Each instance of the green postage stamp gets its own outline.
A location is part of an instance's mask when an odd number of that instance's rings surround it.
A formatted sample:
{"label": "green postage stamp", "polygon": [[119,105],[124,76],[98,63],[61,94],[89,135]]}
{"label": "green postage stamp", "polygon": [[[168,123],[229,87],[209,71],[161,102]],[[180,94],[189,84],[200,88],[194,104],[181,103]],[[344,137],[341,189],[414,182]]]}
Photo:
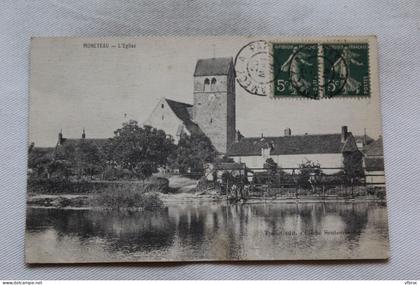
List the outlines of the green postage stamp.
{"label": "green postage stamp", "polygon": [[[238,80],[242,87],[252,94],[265,96],[269,95],[274,98],[305,98],[318,99],[338,97],[351,97],[362,98],[371,97],[372,84],[371,79],[372,52],[376,55],[376,50],[372,50],[372,45],[376,45],[376,37],[323,37],[319,38],[291,38],[284,40],[263,40],[250,43],[239,52],[236,62],[236,70],[239,75]],[[262,64],[261,60],[256,64],[256,54],[260,59],[265,57],[266,64]],[[256,76],[258,68],[265,71],[260,72],[260,76]]]}

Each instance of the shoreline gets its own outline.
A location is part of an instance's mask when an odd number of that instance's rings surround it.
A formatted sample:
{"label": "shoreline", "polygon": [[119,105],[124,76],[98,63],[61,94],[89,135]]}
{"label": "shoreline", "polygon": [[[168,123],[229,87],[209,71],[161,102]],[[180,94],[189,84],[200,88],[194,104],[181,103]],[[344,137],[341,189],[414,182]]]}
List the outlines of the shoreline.
{"label": "shoreline", "polygon": [[[283,204],[316,203],[386,203],[386,199],[381,199],[374,197],[365,197],[367,196],[353,198],[333,197],[328,197],[328,199],[317,196],[302,196],[298,198],[290,197],[254,197],[244,200],[240,200],[236,202],[229,202],[226,198],[219,195],[205,194],[180,193],[178,194],[165,194],[159,193],[159,196],[165,205],[192,203],[227,203],[240,205],[243,204]],[[29,193],[27,199],[27,207],[37,208],[68,209],[93,209],[99,207],[93,207],[88,204],[88,200],[91,195],[71,194],[39,194]]]}

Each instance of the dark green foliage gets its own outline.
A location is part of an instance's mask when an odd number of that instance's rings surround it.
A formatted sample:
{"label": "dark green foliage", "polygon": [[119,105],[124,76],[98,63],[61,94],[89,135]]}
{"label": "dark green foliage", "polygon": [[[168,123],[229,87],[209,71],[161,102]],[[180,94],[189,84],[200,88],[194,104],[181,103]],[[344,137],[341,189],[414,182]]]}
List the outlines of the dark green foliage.
{"label": "dark green foliage", "polygon": [[159,197],[158,193],[150,193],[146,192],[144,188],[140,187],[140,185],[134,185],[129,185],[109,186],[99,193],[94,195],[89,198],[89,203],[91,206],[112,209],[140,208],[150,210],[163,207],[163,203]]}
{"label": "dark green foliage", "polygon": [[297,182],[299,187],[305,189],[312,189],[312,185],[315,183],[319,182],[320,179],[322,175],[322,172],[320,164],[309,160],[305,162],[300,164],[299,167],[299,173],[297,178]]}
{"label": "dark green foliage", "polygon": [[102,154],[99,150],[98,147],[91,142],[82,139],[76,146],[75,153],[74,152],[75,158],[75,163],[77,168],[81,173],[78,174],[92,176],[103,172],[105,162]]}
{"label": "dark green foliage", "polygon": [[268,158],[264,164],[263,167],[265,170],[266,168],[267,178],[270,186],[275,186],[275,184],[279,184],[279,174],[278,176],[279,171],[277,163],[271,158]]}
{"label": "dark green foliage", "polygon": [[363,154],[358,151],[355,152],[345,153],[343,155],[344,172],[347,179],[358,178],[362,177],[364,176],[363,163]]}
{"label": "dark green foliage", "polygon": [[31,176],[35,177],[44,178],[48,178],[50,174],[49,171],[49,166],[51,163],[53,159],[53,154],[51,150],[47,149],[38,148],[34,147],[34,146],[33,142],[29,148],[28,155],[28,168],[32,170]]}
{"label": "dark green foliage", "polygon": [[153,128],[149,126],[140,127],[136,121],[131,120],[127,123],[124,123],[122,128],[115,131],[115,136],[111,139],[106,147],[107,160],[114,163],[124,169],[128,169],[132,174],[143,181],[152,175],[152,174],[157,172],[158,167],[166,165],[168,156],[172,153],[175,147],[173,143],[172,139],[168,138],[164,131]]}
{"label": "dark green foliage", "polygon": [[189,136],[185,134],[180,138],[178,145],[176,149],[169,159],[169,164],[171,168],[178,169],[181,174],[194,173],[201,175],[204,173],[204,164],[208,162],[213,162],[217,154],[217,153],[208,137],[201,133],[199,134],[193,134]]}

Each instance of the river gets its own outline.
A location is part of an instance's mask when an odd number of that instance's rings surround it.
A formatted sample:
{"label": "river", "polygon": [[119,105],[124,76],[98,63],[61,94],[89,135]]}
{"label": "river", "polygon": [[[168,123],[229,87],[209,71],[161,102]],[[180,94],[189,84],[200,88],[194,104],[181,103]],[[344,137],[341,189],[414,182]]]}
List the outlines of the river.
{"label": "river", "polygon": [[115,212],[94,210],[34,208],[28,207],[25,251],[27,262],[36,263],[150,261],[233,260],[331,259],[385,258],[388,254],[388,233],[386,207],[383,203],[362,202],[354,203],[272,203],[231,205],[224,202],[204,202],[200,203],[172,203],[162,210],[138,212]]}

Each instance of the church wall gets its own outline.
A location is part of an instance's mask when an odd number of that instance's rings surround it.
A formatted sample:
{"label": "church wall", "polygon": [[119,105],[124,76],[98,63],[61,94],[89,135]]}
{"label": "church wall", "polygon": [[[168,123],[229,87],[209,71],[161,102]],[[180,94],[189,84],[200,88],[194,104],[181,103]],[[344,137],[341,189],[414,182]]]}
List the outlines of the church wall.
{"label": "church wall", "polygon": [[[145,125],[149,125],[155,128],[163,130],[167,134],[171,135],[173,138],[175,143],[178,143],[180,137],[176,135],[180,127],[183,126],[183,122],[176,116],[169,106],[165,100],[161,100],[152,112],[149,117],[144,123]],[[163,104],[163,109],[162,107]]]}

